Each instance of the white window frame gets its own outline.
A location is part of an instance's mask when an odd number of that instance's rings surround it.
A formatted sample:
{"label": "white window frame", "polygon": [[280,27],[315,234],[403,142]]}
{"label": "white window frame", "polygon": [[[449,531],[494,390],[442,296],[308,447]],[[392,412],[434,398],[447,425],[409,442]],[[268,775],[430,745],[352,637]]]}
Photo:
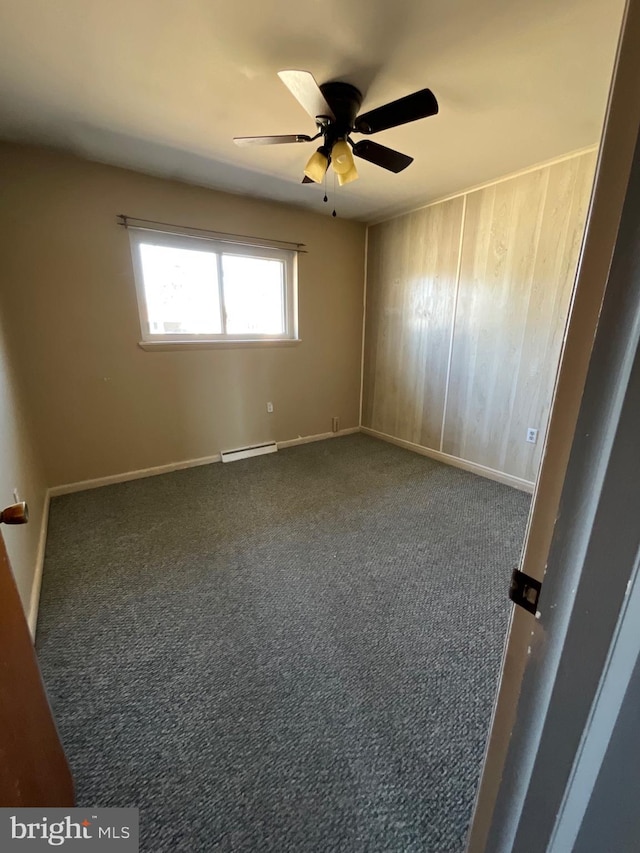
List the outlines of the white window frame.
{"label": "white window frame", "polygon": [[[290,343],[298,342],[297,269],[297,251],[266,245],[237,243],[213,238],[158,231],[142,228],[128,227],[141,331],[141,346],[146,349],[158,346],[164,349],[186,345],[208,345],[212,346]],[[222,332],[218,334],[168,333],[158,334],[150,332],[140,248],[141,244],[210,252],[216,256]],[[224,302],[222,254],[282,261],[283,267],[283,320],[284,332],[277,334],[226,334],[226,315]]]}

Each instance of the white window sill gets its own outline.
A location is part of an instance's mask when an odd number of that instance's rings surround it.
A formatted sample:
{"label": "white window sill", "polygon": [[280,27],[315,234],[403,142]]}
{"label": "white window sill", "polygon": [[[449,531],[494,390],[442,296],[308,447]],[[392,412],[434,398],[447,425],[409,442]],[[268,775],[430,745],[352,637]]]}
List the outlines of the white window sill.
{"label": "white window sill", "polygon": [[301,339],[265,339],[261,340],[249,339],[247,340],[211,340],[139,341],[138,346],[147,351],[167,351],[199,349],[275,347],[295,346],[301,343]]}

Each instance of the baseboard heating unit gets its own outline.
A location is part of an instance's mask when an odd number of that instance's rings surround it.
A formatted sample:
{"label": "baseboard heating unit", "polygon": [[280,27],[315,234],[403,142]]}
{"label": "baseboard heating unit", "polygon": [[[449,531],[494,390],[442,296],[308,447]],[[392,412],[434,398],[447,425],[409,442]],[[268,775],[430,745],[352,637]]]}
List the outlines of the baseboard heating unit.
{"label": "baseboard heating unit", "polygon": [[251,457],[277,452],[278,448],[276,442],[271,442],[224,451],[220,454],[222,462],[229,462]]}

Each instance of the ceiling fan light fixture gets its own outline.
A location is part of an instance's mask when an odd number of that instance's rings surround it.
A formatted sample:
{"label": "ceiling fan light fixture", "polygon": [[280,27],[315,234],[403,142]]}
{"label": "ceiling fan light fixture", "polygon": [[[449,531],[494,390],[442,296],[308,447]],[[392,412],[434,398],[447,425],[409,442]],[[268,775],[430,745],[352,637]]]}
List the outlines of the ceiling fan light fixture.
{"label": "ceiling fan light fixture", "polygon": [[339,186],[342,186],[351,182],[358,179],[359,177],[355,163],[351,169],[345,173],[339,174],[337,176]]}
{"label": "ceiling fan light fixture", "polygon": [[281,80],[317,125],[315,135],[293,134],[245,137],[235,137],[234,141],[238,146],[273,145],[310,142],[323,138],[320,146],[307,162],[302,183],[323,183],[326,179],[328,167],[332,165],[340,187],[358,179],[354,156],[396,174],[404,170],[413,162],[413,158],[368,139],[353,142],[349,134],[353,132],[370,135],[435,115],[439,112],[438,102],[431,90],[425,88],[363,113],[359,113],[363,93],[349,82],[333,80],[319,85],[311,73],[303,70],[288,69],[278,72]]}
{"label": "ceiling fan light fixture", "polygon": [[329,159],[325,150],[321,146],[309,159],[305,167],[304,172],[305,176],[317,183],[322,183],[329,164]]}
{"label": "ceiling fan light fixture", "polygon": [[333,168],[337,175],[344,175],[351,171],[354,167],[354,162],[350,147],[345,139],[339,139],[334,144],[331,152],[331,156]]}

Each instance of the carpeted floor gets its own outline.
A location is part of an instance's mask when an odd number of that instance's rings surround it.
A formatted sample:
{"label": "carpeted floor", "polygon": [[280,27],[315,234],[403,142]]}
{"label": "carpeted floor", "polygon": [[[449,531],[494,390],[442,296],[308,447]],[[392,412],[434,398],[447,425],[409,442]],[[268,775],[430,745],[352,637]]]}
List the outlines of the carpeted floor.
{"label": "carpeted floor", "polygon": [[37,644],[41,667],[75,778],[79,805],[140,807],[143,851],[350,852],[441,853],[463,850],[481,763],[509,611],[507,584],[521,547],[529,503],[528,495],[361,435],[353,435],[226,465],[216,464],[57,498],[52,501]]}

